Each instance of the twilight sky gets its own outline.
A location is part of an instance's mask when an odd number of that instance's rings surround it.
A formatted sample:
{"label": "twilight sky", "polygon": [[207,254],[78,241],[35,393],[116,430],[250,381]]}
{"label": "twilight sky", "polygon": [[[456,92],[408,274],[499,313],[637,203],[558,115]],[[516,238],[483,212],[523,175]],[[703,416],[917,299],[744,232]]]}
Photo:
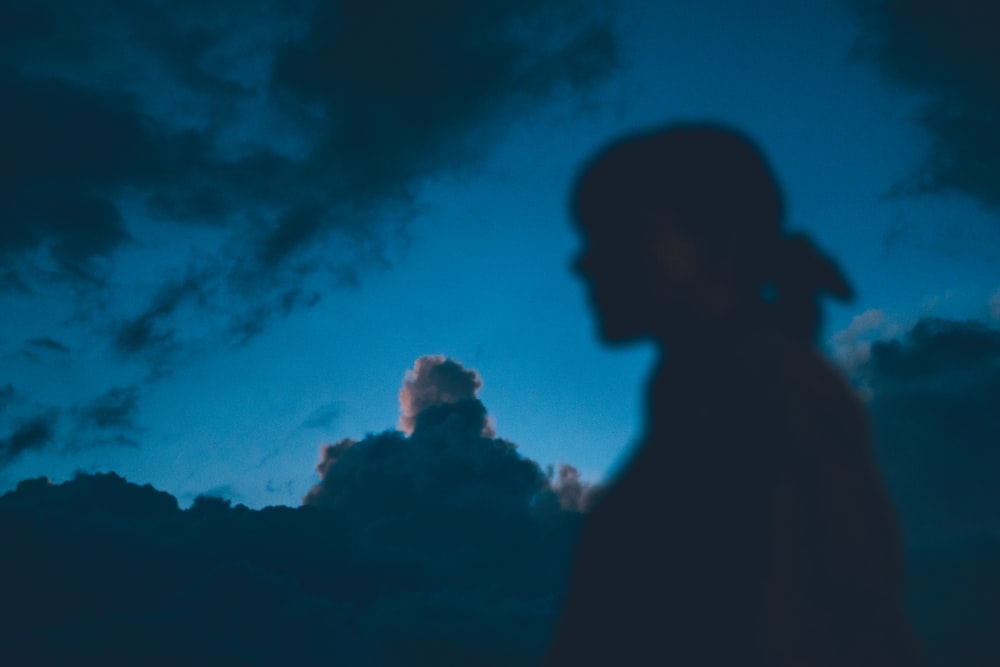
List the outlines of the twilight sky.
{"label": "twilight sky", "polygon": [[[1000,54],[998,10],[983,2],[673,0],[428,2],[349,0],[214,2],[0,0],[0,430],[0,493],[39,475],[66,482],[76,471],[116,473],[173,495],[186,508],[202,493],[250,506],[363,503],[363,490],[337,491],[349,479],[392,479],[375,454],[405,436],[420,444],[441,424],[419,416],[453,402],[486,461],[500,461],[496,479],[534,490],[546,465],[557,469],[550,485],[563,509],[579,507],[589,482],[605,480],[639,434],[643,384],[654,354],[644,346],[610,350],[597,343],[584,291],[568,270],[577,244],[567,216],[567,192],[580,161],[618,134],[675,120],[710,119],[734,124],[761,142],[785,189],[789,228],[808,232],[839,261],[858,291],[853,304],[828,309],[820,343],[845,369],[870,403],[879,456],[911,547],[967,571],[969,540],[991,545],[977,563],[997,591],[997,575],[1000,361]],[[949,580],[928,574],[923,589],[949,596],[954,609],[970,608]],[[523,465],[511,463],[503,443],[516,443]]]}
{"label": "twilight sky", "polygon": [[322,444],[389,428],[397,421],[401,375],[422,354],[446,354],[479,371],[497,431],[542,463],[571,462],[590,480],[603,478],[635,436],[650,349],[607,350],[596,344],[583,289],[567,271],[576,242],[566,214],[566,191],[582,158],[620,132],[678,119],[707,118],[731,122],[758,139],[772,159],[789,201],[789,226],[808,231],[840,261],[860,293],[855,303],[829,311],[821,342],[844,359],[864,354],[866,341],[898,334],[926,315],[996,322],[1000,303],[997,145],[996,45],[964,37],[962,24],[923,18],[921,2],[892,14],[889,3],[625,1],[607,4],[525,1],[500,3],[317,2],[200,3],[2,3],[0,85],[3,89],[0,218],[3,386],[0,486],[42,474],[65,480],[76,470],[113,470],[178,495],[184,503],[209,490],[252,506],[296,504],[315,480],[310,471]]}

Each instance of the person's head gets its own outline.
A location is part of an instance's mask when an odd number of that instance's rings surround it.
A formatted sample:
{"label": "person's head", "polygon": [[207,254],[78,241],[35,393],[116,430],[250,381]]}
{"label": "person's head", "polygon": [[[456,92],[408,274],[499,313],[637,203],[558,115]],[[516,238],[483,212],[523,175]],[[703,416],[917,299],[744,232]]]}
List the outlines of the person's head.
{"label": "person's head", "polygon": [[846,299],[850,290],[837,268],[801,236],[785,236],[782,230],[784,207],[778,184],[760,150],[740,132],[713,124],[680,124],[620,140],[600,152],[584,166],[572,195],[573,214],[585,244],[575,268],[589,283],[604,339],[617,342],[646,337],[666,339],[679,332],[694,333],[735,318],[780,327],[796,337],[812,338],[818,325],[815,293],[825,290]]}

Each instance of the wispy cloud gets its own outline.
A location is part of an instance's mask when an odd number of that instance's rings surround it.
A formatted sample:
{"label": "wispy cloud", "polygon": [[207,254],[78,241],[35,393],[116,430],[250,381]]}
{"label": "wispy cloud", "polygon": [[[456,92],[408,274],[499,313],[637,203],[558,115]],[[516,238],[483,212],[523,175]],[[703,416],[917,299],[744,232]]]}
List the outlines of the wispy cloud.
{"label": "wispy cloud", "polygon": [[[305,276],[339,271],[370,261],[370,249],[393,244],[393,228],[417,210],[417,187],[425,178],[480,160],[511,120],[563,89],[585,89],[602,80],[617,64],[616,32],[599,4],[538,0],[507,2],[370,3],[357,0],[255,3],[252,12],[239,3],[174,3],[169,8],[144,0],[124,6],[98,0],[84,8],[53,2],[13,3],[0,10],[7,32],[0,50],[0,92],[5,100],[0,125],[0,254],[8,267],[7,287],[51,290],[56,276],[78,288],[108,286],[115,261],[126,247],[148,247],[150,224],[178,231],[193,224],[218,229],[220,246],[207,251],[208,262],[189,256],[128,279],[154,286],[146,306],[125,320],[114,344],[121,353],[144,353],[150,345],[161,351],[184,344],[177,305],[196,296],[202,319],[216,319],[215,336],[240,341],[256,335],[273,319],[315,303],[316,285],[303,284]],[[187,266],[200,265],[195,284]]]}
{"label": "wispy cloud", "polygon": [[302,423],[302,428],[313,429],[319,429],[327,427],[341,417],[345,408],[342,402],[334,402],[322,405],[314,409]]}
{"label": "wispy cloud", "polygon": [[113,387],[97,397],[76,407],[74,411],[76,422],[74,431],[76,435],[72,448],[87,448],[107,444],[130,446],[137,446],[136,436],[140,430],[136,422],[139,409],[139,387],[135,385]]}
{"label": "wispy cloud", "polygon": [[67,353],[71,351],[69,347],[62,343],[48,336],[34,338],[28,341],[28,346],[34,349],[60,353]]}
{"label": "wispy cloud", "polygon": [[0,439],[0,467],[17,459],[27,452],[40,450],[52,444],[58,418],[58,413],[54,411],[47,411],[18,421],[13,430],[8,436]]}

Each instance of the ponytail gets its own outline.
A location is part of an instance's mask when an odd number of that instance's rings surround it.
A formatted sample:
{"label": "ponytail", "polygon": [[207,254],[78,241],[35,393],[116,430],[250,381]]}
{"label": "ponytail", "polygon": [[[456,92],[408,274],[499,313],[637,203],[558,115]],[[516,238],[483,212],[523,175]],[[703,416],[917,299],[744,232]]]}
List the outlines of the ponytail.
{"label": "ponytail", "polygon": [[821,252],[809,238],[801,234],[781,235],[774,244],[764,276],[761,297],[771,314],[771,320],[784,332],[800,340],[813,341],[819,328],[820,318],[818,297],[822,292],[842,301],[850,300],[854,293],[843,273],[833,260]]}

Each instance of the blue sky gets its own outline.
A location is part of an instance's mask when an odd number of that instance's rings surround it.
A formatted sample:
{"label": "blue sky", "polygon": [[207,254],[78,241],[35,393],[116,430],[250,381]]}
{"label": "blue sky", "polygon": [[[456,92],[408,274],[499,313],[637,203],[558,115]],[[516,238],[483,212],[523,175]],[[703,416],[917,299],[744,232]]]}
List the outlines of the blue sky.
{"label": "blue sky", "polygon": [[[875,452],[906,541],[912,616],[933,665],[997,665],[1000,586],[1000,419],[1000,79],[1000,14],[982,1],[576,0],[272,0],[234,1],[0,0],[0,486],[0,519],[18,549],[0,550],[1,583],[24,612],[6,636],[18,646],[104,657],[104,650],[184,662],[205,640],[260,660],[328,657],[332,646],[356,664],[410,664],[406,646],[505,656],[519,666],[544,651],[573,535],[594,483],[610,479],[642,432],[644,386],[656,353],[649,345],[608,348],[599,343],[584,288],[569,270],[579,244],[568,216],[567,195],[581,162],[617,136],[679,120],[706,119],[734,125],[759,141],[785,191],[788,230],[805,231],[840,264],[858,292],[853,303],[828,306],[818,342],[857,387],[871,416]],[[405,391],[446,395],[450,380],[462,391],[411,416],[422,425],[405,437],[397,427],[404,376],[424,355],[446,355],[462,365],[424,358]],[[166,613],[189,642],[157,643]],[[91,560],[77,557],[87,534],[101,547]],[[231,590],[261,595],[247,606]]]}
{"label": "blue sky", "polygon": [[[32,416],[56,414],[51,442],[10,460],[0,473],[3,488],[39,474],[66,480],[75,470],[112,471],[176,494],[184,503],[209,490],[253,507],[297,503],[312,484],[320,445],[395,426],[402,375],[421,354],[446,354],[477,370],[485,381],[480,395],[501,434],[542,464],[572,463],[590,480],[603,479],[639,434],[643,385],[654,353],[644,346],[608,349],[597,343],[583,290],[568,269],[577,244],[567,216],[566,194],[580,162],[606,141],[626,131],[680,119],[709,118],[742,127],[765,148],[785,189],[789,227],[807,231],[839,261],[859,292],[854,303],[829,309],[821,341],[828,349],[856,315],[875,308],[884,316],[865,336],[893,335],[927,315],[989,320],[1000,284],[996,268],[1000,225],[981,196],[942,189],[889,195],[920,164],[934,137],[920,122],[920,110],[936,91],[897,77],[864,52],[864,22],[841,2],[622,2],[583,16],[604,40],[575,46],[579,61],[555,58],[541,83],[484,77],[496,90],[468,89],[469,80],[445,78],[441,105],[457,100],[412,143],[402,129],[381,136],[396,143],[356,153],[348,138],[324,145],[323,96],[292,75],[269,81],[267,46],[306,37],[305,8],[278,11],[266,3],[238,18],[184,8],[171,28],[156,32],[152,14],[86,16],[79,43],[61,47],[46,38],[8,49],[3,63],[26,81],[68,81],[96,95],[131,94],[144,117],[171,131],[196,130],[213,145],[189,164],[189,175],[110,176],[101,187],[120,215],[122,239],[102,250],[58,254],[58,224],[34,246],[11,246],[5,257],[17,276],[0,295],[8,321],[0,336],[4,376],[14,398],[0,415],[7,435]],[[243,243],[275,233],[287,197],[300,193],[339,222],[284,226],[306,235],[292,262],[279,265]],[[236,24],[195,59],[175,57],[186,24],[184,11],[195,25]],[[205,195],[196,179],[230,188],[226,212],[211,220],[212,200],[182,221],[183,196]],[[263,158],[243,163],[244,177],[225,169],[265,145],[292,165],[284,176]],[[355,155],[380,155],[382,162],[361,165],[351,179],[335,175]],[[122,343],[127,326],[145,322],[153,328],[133,347]],[[346,69],[336,85],[370,94]],[[103,426],[85,416],[99,406],[114,410]],[[150,213],[152,190],[177,199]],[[378,48],[357,47],[378,75]],[[170,293],[180,296],[163,317],[152,315]],[[413,104],[410,111],[436,113],[438,106]],[[90,54],[73,60],[63,49]]]}

